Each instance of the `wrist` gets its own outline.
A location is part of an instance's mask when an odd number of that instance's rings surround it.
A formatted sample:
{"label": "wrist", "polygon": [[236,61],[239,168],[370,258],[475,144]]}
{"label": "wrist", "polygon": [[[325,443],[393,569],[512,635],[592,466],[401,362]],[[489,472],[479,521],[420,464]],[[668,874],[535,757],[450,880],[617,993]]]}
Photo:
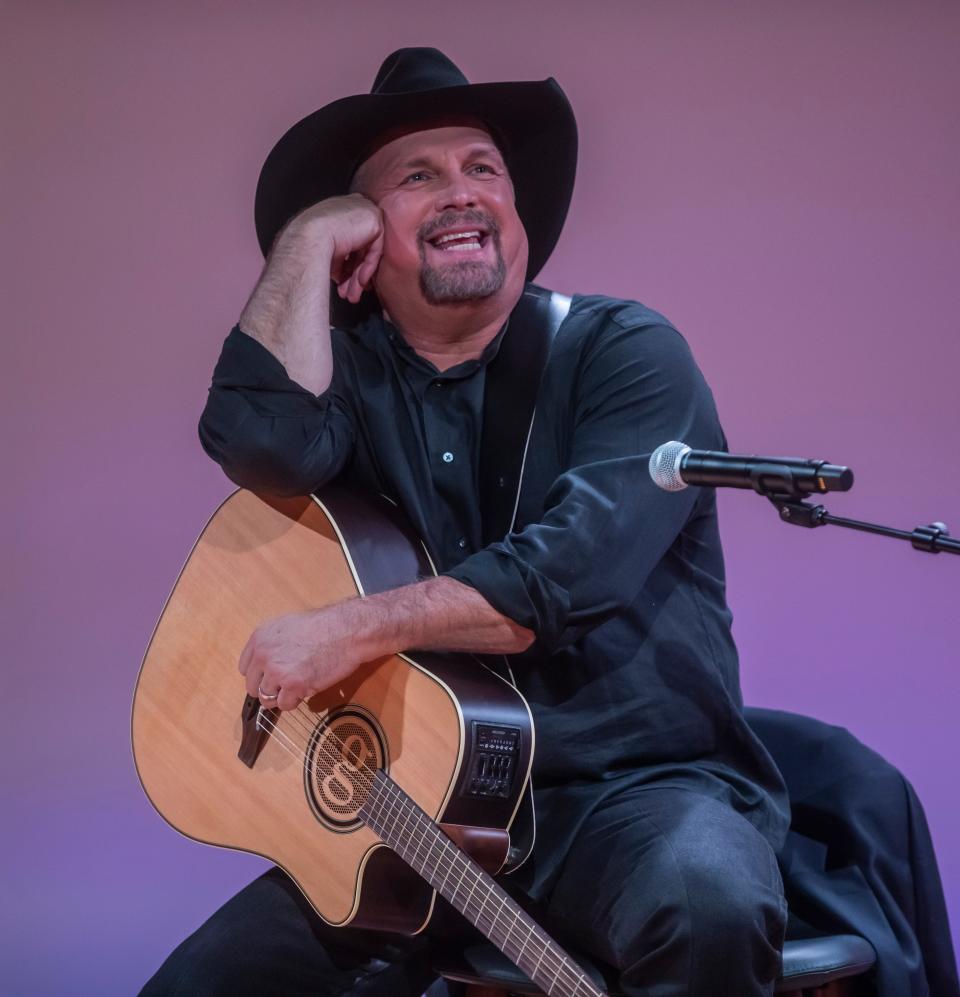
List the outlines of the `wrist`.
{"label": "wrist", "polygon": [[403,649],[402,640],[396,639],[397,629],[378,596],[364,597],[360,596],[310,612],[312,626],[317,646],[313,661],[315,670],[328,669],[331,651],[350,670],[366,662],[374,661]]}
{"label": "wrist", "polygon": [[292,219],[279,235],[271,255],[275,253],[296,261],[305,270],[312,271],[318,268],[323,269],[324,275],[329,276],[331,262],[336,252],[336,240],[326,219],[305,211]]}

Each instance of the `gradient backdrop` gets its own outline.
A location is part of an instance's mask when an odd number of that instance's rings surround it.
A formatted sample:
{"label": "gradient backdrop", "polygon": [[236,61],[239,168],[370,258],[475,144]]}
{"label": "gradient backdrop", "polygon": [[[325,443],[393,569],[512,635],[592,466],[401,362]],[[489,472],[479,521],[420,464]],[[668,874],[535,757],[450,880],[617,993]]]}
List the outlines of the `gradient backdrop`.
{"label": "gradient backdrop", "polygon": [[[141,655],[179,567],[206,518],[232,487],[198,447],[195,429],[213,362],[261,267],[252,225],[252,193],[263,157],[286,126],[335,97],[367,90],[383,56],[399,45],[432,44],[447,50],[473,80],[558,77],[579,115],[582,148],[577,192],[565,235],[542,280],[559,289],[637,297],[669,315],[688,338],[712,386],[734,451],[822,456],[856,469],[856,488],[828,502],[831,511],[906,527],[944,518],[960,534],[957,286],[960,281],[960,4],[943,2],[750,2],[222,3],[23,2],[5,3],[2,73],[4,425],[3,758],[2,990],[11,995],[132,994],[177,941],[263,866],[260,861],[195,845],[165,826],[140,791],[128,746],[128,713]],[[905,544],[829,528],[811,532],[788,528],[752,493],[722,495],[723,529],[747,702],[809,713],[846,726],[904,770],[926,804],[955,927],[960,926],[960,809],[956,794],[960,558],[919,554]]]}

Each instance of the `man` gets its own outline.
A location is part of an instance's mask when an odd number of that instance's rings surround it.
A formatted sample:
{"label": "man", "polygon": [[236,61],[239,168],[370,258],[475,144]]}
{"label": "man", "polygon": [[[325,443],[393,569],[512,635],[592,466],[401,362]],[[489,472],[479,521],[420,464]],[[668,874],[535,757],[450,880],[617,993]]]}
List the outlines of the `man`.
{"label": "man", "polygon": [[[774,854],[787,828],[786,803],[778,773],[743,721],[712,490],[667,494],[654,487],[645,468],[654,446],[674,438],[711,450],[725,446],[711,396],[681,337],[663,317],[634,302],[577,296],[558,331],[543,373],[515,519],[507,535],[488,537],[477,496],[486,382],[516,325],[517,303],[558,239],[572,191],[577,136],[570,107],[555,82],[473,85],[436,49],[404,49],[387,58],[369,94],[334,102],[293,127],[267,158],[258,189],[257,223],[267,265],[223,351],[200,427],[204,446],[236,483],[261,493],[306,494],[337,475],[395,498],[427,542],[441,576],[402,589],[264,623],[252,636],[239,661],[250,695],[286,710],[375,657],[414,647],[511,654],[517,681],[533,711],[538,736],[534,772],[538,835],[532,858],[513,875],[514,889],[541,905],[547,928],[614,967],[626,994],[757,996],[773,992],[786,911]],[[429,979],[428,942],[325,927],[276,869],[240,893],[177,950],[146,988],[146,993],[419,994]]]}

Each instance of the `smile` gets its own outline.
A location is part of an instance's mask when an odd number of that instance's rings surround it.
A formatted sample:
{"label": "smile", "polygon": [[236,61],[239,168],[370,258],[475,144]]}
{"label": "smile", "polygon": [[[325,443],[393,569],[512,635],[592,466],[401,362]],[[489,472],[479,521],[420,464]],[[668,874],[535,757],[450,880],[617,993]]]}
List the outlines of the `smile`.
{"label": "smile", "polygon": [[487,239],[486,233],[477,229],[471,229],[443,233],[428,240],[433,247],[441,251],[474,251],[482,249]]}

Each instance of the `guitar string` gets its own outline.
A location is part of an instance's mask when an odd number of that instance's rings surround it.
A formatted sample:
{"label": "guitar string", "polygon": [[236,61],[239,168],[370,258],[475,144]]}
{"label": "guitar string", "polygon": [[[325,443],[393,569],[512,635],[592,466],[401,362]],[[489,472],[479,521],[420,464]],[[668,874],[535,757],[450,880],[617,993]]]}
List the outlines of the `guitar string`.
{"label": "guitar string", "polygon": [[[468,915],[473,901],[477,906],[474,922],[479,928],[481,919],[486,914],[488,937],[496,938],[499,931],[501,948],[509,957],[512,949],[514,962],[519,964],[532,941],[536,940],[541,950],[533,971],[534,975],[542,964],[553,969],[553,987],[563,975],[568,988],[571,982],[578,990],[586,979],[582,972],[547,934],[522,910],[515,910],[513,900],[483,870],[479,873],[418,807],[403,794],[397,792],[395,783],[382,773],[376,775],[386,784],[391,812],[396,808],[406,811],[404,826],[410,831],[410,817],[426,826],[427,835],[423,839],[427,854],[420,859],[418,843],[413,861],[415,869],[418,857],[423,870],[429,857],[432,861],[436,880],[443,871],[443,881],[439,883],[441,894],[451,873],[460,868],[460,879],[450,892],[456,897],[467,871],[471,872],[473,881],[464,902]],[[375,798],[374,803],[383,811],[383,804]],[[476,897],[478,887],[484,896]],[[439,860],[434,852],[440,848]]]}
{"label": "guitar string", "polygon": [[[495,936],[495,928],[501,914],[506,913],[512,914],[513,924],[508,921],[506,925],[506,933],[501,944],[505,954],[509,955],[511,936],[518,924],[527,928],[528,936],[522,943],[516,953],[517,958],[521,957],[526,947],[535,935],[544,949],[534,968],[535,973],[542,964],[554,969],[553,979],[549,989],[557,985],[562,975],[566,977],[565,983],[572,983],[576,989],[575,993],[571,991],[564,991],[574,997],[579,994],[582,986],[586,986],[588,995],[597,995],[601,992],[596,990],[592,983],[578,967],[576,969],[570,966],[565,956],[550,950],[560,948],[540,929],[531,919],[528,925],[518,919],[512,912],[484,881],[480,879],[470,888],[470,893],[465,902],[465,915],[469,917],[470,900],[473,898],[475,887],[482,884],[488,893],[487,900],[495,899],[500,907],[500,912],[494,911],[489,925],[490,935]],[[399,809],[407,811],[403,821],[408,834],[408,841],[416,841],[418,837],[420,842],[416,844],[416,852],[413,859],[403,856],[415,870],[420,851],[420,843],[427,844],[427,853],[421,861],[421,875],[425,873],[426,862],[432,848],[438,845],[451,844],[447,838],[433,825],[429,817],[417,807],[381,769],[373,770],[375,780],[379,778],[381,787],[386,789],[393,798],[390,802],[391,810],[399,803]],[[410,833],[411,829],[409,820],[411,816],[427,822],[427,830],[433,834],[436,839],[433,843],[428,842],[423,834],[415,835]],[[281,731],[271,715],[261,712],[261,716],[271,722],[279,743],[283,745],[283,740],[295,744]],[[454,891],[461,885],[464,873],[472,868],[462,853],[454,851],[454,861],[459,858],[463,863],[460,880]],[[484,912],[489,912],[482,899],[476,901],[478,908],[474,924],[479,927],[481,917]],[[292,757],[299,761],[305,761],[305,756],[287,748]],[[444,884],[452,871],[456,868],[455,864],[445,869]],[[382,809],[382,801],[375,800],[372,793],[368,796]],[[339,740],[332,732],[329,740]],[[386,844],[391,844],[384,836],[380,835]],[[386,825],[381,822],[381,828],[376,830],[382,830]],[[354,768],[358,774],[363,770]],[[558,958],[561,965],[555,965]],[[332,755],[335,760],[339,761],[336,756]],[[499,889],[494,882],[493,887]],[[550,956],[549,961],[544,957]],[[339,746],[343,747],[342,741]]]}
{"label": "guitar string", "polygon": [[[528,929],[528,937],[516,952],[518,959],[534,936],[544,949],[532,971],[536,972],[542,965],[546,968],[553,968],[554,974],[549,989],[557,985],[563,975],[567,978],[563,982],[575,985],[575,991],[563,991],[573,997],[578,997],[583,986],[587,987],[587,996],[591,997],[600,993],[586,976],[572,967],[566,958],[555,951],[559,947],[531,920],[528,925],[513,915],[513,926],[507,921],[506,930],[501,946],[509,958],[511,936],[517,924]],[[395,783],[380,770],[373,770],[375,778],[381,776],[381,786],[394,798],[389,802],[392,810],[399,802],[399,809],[407,811],[402,822],[408,834],[407,843],[419,841],[416,845],[416,852],[413,859],[406,858],[416,872],[416,862],[419,857],[420,843],[427,843],[427,853],[421,861],[421,875],[424,872],[431,848],[448,840],[432,823],[427,815],[418,809],[413,801],[406,797]],[[488,915],[490,934],[495,936],[494,929],[502,913],[513,913],[482,879],[478,878],[465,901],[465,916],[471,919],[469,914],[470,900],[473,899],[477,906],[476,917],[474,924],[480,927],[481,916],[487,911]],[[272,716],[266,715],[265,719],[273,723],[273,730],[267,732],[276,734],[278,742],[299,762],[305,761],[305,756],[287,746],[284,741],[295,746],[295,742],[289,739],[285,733],[279,730]],[[415,835],[410,833],[411,829],[409,820],[409,816],[422,818],[429,822],[427,829],[436,836],[437,841],[433,843],[428,842],[423,834]],[[486,889],[488,902],[493,898],[499,905],[501,910],[492,912],[492,919],[489,918],[490,911],[482,899],[474,899],[475,886],[482,886]],[[458,852],[454,852],[454,861],[458,859],[463,862],[459,887],[466,871],[472,871],[471,866],[466,857]],[[449,876],[450,872],[457,868],[453,865],[446,868],[444,882]],[[391,844],[383,836],[384,843]],[[560,965],[555,965],[559,958]],[[378,804],[382,808],[382,800]],[[330,741],[336,736],[331,735]],[[336,755],[331,756],[337,761]],[[381,828],[387,826],[381,823]],[[361,769],[354,769],[359,773]]]}
{"label": "guitar string", "polygon": [[[452,864],[446,866],[443,882],[437,887],[441,895],[451,872],[456,870],[458,858],[463,864],[461,878],[451,892],[456,893],[462,883],[464,873],[469,870],[473,873],[475,880],[464,903],[468,911],[477,886],[482,887],[487,892],[487,898],[478,900],[475,923],[478,928],[483,914],[492,915],[487,929],[481,928],[493,941],[497,935],[495,929],[502,913],[510,916],[500,930],[503,936],[501,942],[495,942],[518,965],[527,946],[535,938],[543,949],[530,975],[535,975],[549,954],[555,972],[548,990],[554,988],[565,974],[565,984],[572,983],[576,988],[576,993],[565,989],[565,994],[575,997],[585,985],[590,996],[599,993],[584,972],[563,954],[558,945],[523,911],[519,917],[509,905],[513,900],[484,872],[479,877],[459,850],[452,852]],[[427,854],[419,860],[419,844],[413,859],[404,856],[416,871],[416,861],[420,860],[421,871],[425,870],[427,858],[433,858],[433,870],[439,873],[444,867],[431,852],[435,848],[441,848],[441,859],[449,858],[452,844],[419,808],[408,806],[404,795],[395,792],[396,784],[382,773],[377,773],[386,784],[386,789],[394,798],[390,803],[391,812],[397,803],[419,822],[426,823],[427,834],[435,840],[430,841],[423,834],[420,839],[427,845]],[[527,938],[512,939],[513,934],[519,928],[526,928]],[[408,832],[408,840],[412,839],[409,820],[405,818],[404,825]],[[373,803],[383,812],[383,801],[374,798]],[[490,909],[490,900],[496,901],[500,911]],[[511,945],[515,956],[510,956]]]}
{"label": "guitar string", "polygon": [[[461,887],[465,872],[472,871],[476,880],[464,902],[464,906],[469,910],[471,899],[477,906],[475,925],[479,927],[479,923],[484,912],[488,912],[489,928],[492,935],[501,915],[511,915],[513,923],[508,920],[505,926],[506,933],[502,943],[505,953],[514,931],[518,926],[527,928],[528,935],[516,952],[517,958],[521,957],[526,947],[534,936],[544,949],[534,968],[535,973],[544,964],[554,969],[553,986],[557,985],[561,975],[566,975],[571,983],[576,984],[578,993],[582,985],[588,987],[588,994],[598,994],[591,980],[570,965],[566,957],[554,951],[558,946],[531,920],[529,924],[524,924],[496,893],[497,885],[493,882],[492,887],[476,874],[467,858],[457,851],[453,855],[453,863],[446,866],[444,877],[444,886],[451,872],[456,871],[456,863],[459,859],[463,864],[459,881],[453,892]],[[415,803],[391,780],[380,769],[370,770],[351,766],[361,779],[361,785],[368,790],[368,799],[373,799],[372,780],[366,779],[367,773],[373,771],[373,780],[382,775],[381,786],[391,798],[390,809],[396,808],[396,816],[402,816],[403,828],[408,834],[407,840],[416,842],[416,852],[413,860],[407,859],[416,872],[415,863],[419,857],[421,843],[426,845],[427,851],[421,862],[420,873],[424,873],[427,859],[431,857],[431,849],[437,847],[441,849],[440,860],[449,860],[444,842],[450,842],[423,811],[418,814]],[[276,737],[277,741],[297,762],[306,763],[307,759],[299,745],[281,729],[271,713],[260,708],[258,719],[270,722],[273,726],[266,732]],[[329,743],[335,740],[342,749],[344,744],[335,733],[328,728],[329,737],[318,742],[319,750],[324,751],[330,761],[337,762],[343,759],[337,757]],[[416,834],[411,833],[416,829],[411,826],[411,819],[421,815],[428,821],[428,831],[439,837],[433,842],[429,842],[421,830]],[[481,885],[487,892],[486,905],[483,899],[474,899],[475,888]],[[496,901],[500,910],[488,910],[489,901]],[[386,828],[386,823],[381,823],[380,829],[374,828],[375,832]],[[442,865],[438,863],[433,867],[440,871]],[[382,803],[373,801],[378,805],[382,808]],[[549,965],[558,961],[560,965]]]}
{"label": "guitar string", "polygon": [[[421,863],[421,872],[425,869],[426,858],[430,857],[430,849],[436,847],[443,847],[443,842],[449,841],[433,824],[428,815],[419,810],[414,802],[402,792],[396,784],[379,769],[367,770],[351,766],[358,776],[369,771],[373,772],[374,779],[380,777],[382,787],[385,783],[386,791],[395,797],[395,802],[399,801],[401,810],[407,811],[404,817],[404,824],[410,838],[415,839],[414,835],[410,834],[411,829],[409,821],[409,816],[418,817],[427,821],[427,831],[438,837],[435,842],[429,843],[421,832],[419,836],[420,841],[427,844],[427,854]],[[530,926],[538,928],[531,918],[530,925],[526,925],[523,921],[518,921],[517,917],[509,907],[505,905],[503,900],[494,893],[490,886],[481,879],[470,889],[470,893],[464,902],[469,909],[469,902],[473,898],[475,887],[482,884],[487,892],[487,903],[495,899],[501,910],[492,912],[492,919],[490,923],[490,930],[493,931],[501,915],[505,912],[513,917],[513,925],[508,921],[506,925],[506,933],[503,943],[505,947],[517,925],[527,927],[528,937],[523,941],[517,954],[521,955],[534,934]],[[334,732],[328,729],[329,736],[321,745],[323,749],[327,749],[331,741],[336,741],[342,749],[345,745]],[[541,945],[559,947],[542,930],[536,935]],[[458,851],[454,851],[454,860],[459,859],[465,863],[458,886],[462,883],[463,875],[470,867],[465,857]],[[274,729],[278,728],[273,718],[272,711],[268,712],[261,710],[260,716],[274,723]],[[477,901],[479,908],[477,915],[478,920],[473,922],[479,926],[479,919],[485,908],[483,899]],[[566,957],[558,954],[552,958],[559,958],[563,964],[562,969],[567,967]],[[456,866],[446,868],[444,883]],[[335,762],[340,760],[330,749],[328,753],[330,759]],[[416,855],[413,860],[409,860],[412,866],[419,856],[420,846],[418,843]],[[537,963],[537,968],[548,953],[546,950]],[[371,787],[368,782],[366,786],[368,796],[372,796]],[[299,760],[305,761],[305,757],[291,752]],[[500,889],[495,882],[492,886],[496,889]],[[568,969],[569,973],[576,972],[572,969]],[[439,858],[448,858],[442,854]],[[583,975],[583,981],[588,979]],[[586,984],[592,987],[592,982]],[[289,716],[289,712],[282,715]],[[309,732],[312,738],[313,731]],[[554,982],[560,977],[556,976]]]}

